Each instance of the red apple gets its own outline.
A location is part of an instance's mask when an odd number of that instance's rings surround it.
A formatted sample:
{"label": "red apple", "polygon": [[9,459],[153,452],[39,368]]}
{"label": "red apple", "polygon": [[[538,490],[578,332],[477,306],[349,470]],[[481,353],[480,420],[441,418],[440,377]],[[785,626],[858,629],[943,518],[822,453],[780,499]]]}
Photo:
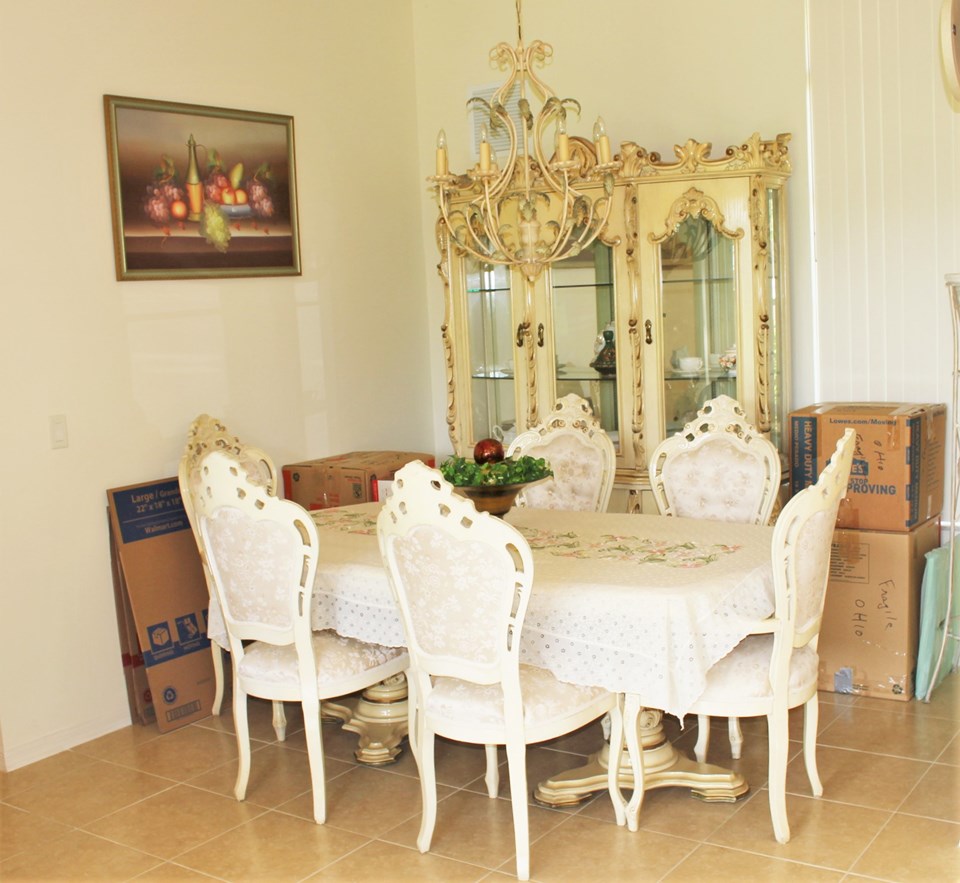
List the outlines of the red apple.
{"label": "red apple", "polygon": [[492,438],[481,439],[475,446],[474,451],[474,459],[479,464],[490,462],[499,462],[503,460],[505,456],[504,448],[499,440]]}

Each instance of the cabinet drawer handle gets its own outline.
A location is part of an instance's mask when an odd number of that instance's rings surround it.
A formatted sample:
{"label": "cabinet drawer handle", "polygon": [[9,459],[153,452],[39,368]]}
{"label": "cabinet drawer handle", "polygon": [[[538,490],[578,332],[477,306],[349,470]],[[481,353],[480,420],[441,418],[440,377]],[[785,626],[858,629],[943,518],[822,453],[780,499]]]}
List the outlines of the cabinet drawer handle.
{"label": "cabinet drawer handle", "polygon": [[542,348],[544,345],[544,327],[543,323],[539,323],[538,327],[537,340],[538,347]]}
{"label": "cabinet drawer handle", "polygon": [[645,335],[645,342],[648,344],[652,344],[652,324],[651,320],[646,320],[644,324],[646,334]]}
{"label": "cabinet drawer handle", "polygon": [[518,324],[516,335],[516,345],[518,348],[522,348],[524,343],[524,336],[527,331],[529,331],[530,323],[526,321]]}

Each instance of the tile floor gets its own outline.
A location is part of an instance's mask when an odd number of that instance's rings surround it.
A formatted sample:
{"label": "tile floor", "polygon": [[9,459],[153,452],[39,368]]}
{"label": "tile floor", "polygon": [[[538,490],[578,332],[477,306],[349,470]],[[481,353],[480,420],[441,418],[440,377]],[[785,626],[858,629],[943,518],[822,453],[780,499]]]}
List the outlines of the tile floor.
{"label": "tile floor", "polygon": [[[324,827],[312,824],[305,746],[296,708],[289,709],[290,734],[285,744],[274,741],[268,703],[254,702],[251,717],[255,748],[247,800],[241,804],[232,797],[236,754],[229,713],[162,736],[153,728],[132,726],[0,777],[0,878],[4,880],[201,880],[482,881],[514,878],[512,818],[508,798],[487,799],[482,784],[483,750],[445,742],[437,749],[441,804],[431,853],[421,856],[415,847],[421,805],[415,765],[407,750],[391,767],[365,768],[351,758],[356,737],[325,723],[328,820]],[[639,833],[617,828],[605,793],[565,811],[530,806],[531,878],[538,881],[693,880],[816,880],[957,881],[960,875],[960,676],[952,675],[928,705],[822,694],[819,759],[825,798],[810,798],[798,742],[792,742],[788,781],[791,842],[781,847],[773,838],[767,806],[765,721],[744,721],[744,758],[731,762],[724,729],[717,724],[710,761],[739,768],[754,788],[736,804],[703,804],[678,789],[663,789],[646,795]],[[598,723],[528,754],[530,784],[576,765],[598,746]],[[693,752],[695,718],[684,731],[668,718],[668,732],[681,749]],[[792,738],[799,738],[800,715],[791,718]]]}

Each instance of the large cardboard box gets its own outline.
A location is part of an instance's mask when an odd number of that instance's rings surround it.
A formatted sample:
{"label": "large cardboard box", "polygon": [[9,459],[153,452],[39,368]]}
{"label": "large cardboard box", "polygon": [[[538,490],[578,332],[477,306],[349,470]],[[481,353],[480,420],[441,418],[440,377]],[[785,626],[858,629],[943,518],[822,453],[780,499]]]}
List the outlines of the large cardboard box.
{"label": "large cardboard box", "polygon": [[308,509],[322,509],[374,501],[378,500],[378,482],[392,480],[396,471],[410,461],[420,460],[432,467],[436,461],[432,454],[414,452],[389,451],[360,451],[282,466],[282,472],[285,497]]}
{"label": "large cardboard box", "polygon": [[870,530],[907,531],[940,514],[943,505],[946,432],[946,404],[868,403],[823,403],[810,406],[790,413],[791,454],[790,475],[793,495],[814,482],[826,464],[845,428],[852,427],[856,433],[856,446],[846,498],[841,502],[837,523],[839,527]]}
{"label": "large cardboard box", "polygon": [[132,718],[146,724],[155,720],[160,731],[164,733],[203,718],[211,714],[215,688],[213,665],[206,633],[209,596],[197,547],[183,507],[176,477],[107,491],[118,622],[120,628],[122,660],[127,679]]}
{"label": "large cardboard box", "polygon": [[913,693],[919,634],[920,595],[926,553],[940,545],[940,518],[933,518],[910,532],[888,532],[839,529],[834,532],[828,586],[818,648],[819,660],[819,687],[828,691],[909,701]]}

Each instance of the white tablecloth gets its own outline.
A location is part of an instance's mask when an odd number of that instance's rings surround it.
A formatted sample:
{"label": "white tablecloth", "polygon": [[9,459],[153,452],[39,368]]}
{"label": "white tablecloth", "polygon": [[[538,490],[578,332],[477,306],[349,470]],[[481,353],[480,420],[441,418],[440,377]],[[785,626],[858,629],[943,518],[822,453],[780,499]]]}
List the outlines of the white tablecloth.
{"label": "white tablecloth", "polygon": [[[707,670],[745,637],[751,625],[774,610],[770,550],[771,528],[656,516],[580,513],[516,508],[506,517],[529,541],[534,555],[535,579],[522,636],[521,661],[544,667],[565,681],[638,694],[642,703],[682,717],[704,689]],[[312,512],[320,532],[321,553],[314,593],[313,624],[316,629],[333,629],[346,636],[393,646],[403,646],[403,632],[378,549],[375,525],[379,503]],[[212,639],[223,642],[223,621],[212,604],[208,629]]]}

